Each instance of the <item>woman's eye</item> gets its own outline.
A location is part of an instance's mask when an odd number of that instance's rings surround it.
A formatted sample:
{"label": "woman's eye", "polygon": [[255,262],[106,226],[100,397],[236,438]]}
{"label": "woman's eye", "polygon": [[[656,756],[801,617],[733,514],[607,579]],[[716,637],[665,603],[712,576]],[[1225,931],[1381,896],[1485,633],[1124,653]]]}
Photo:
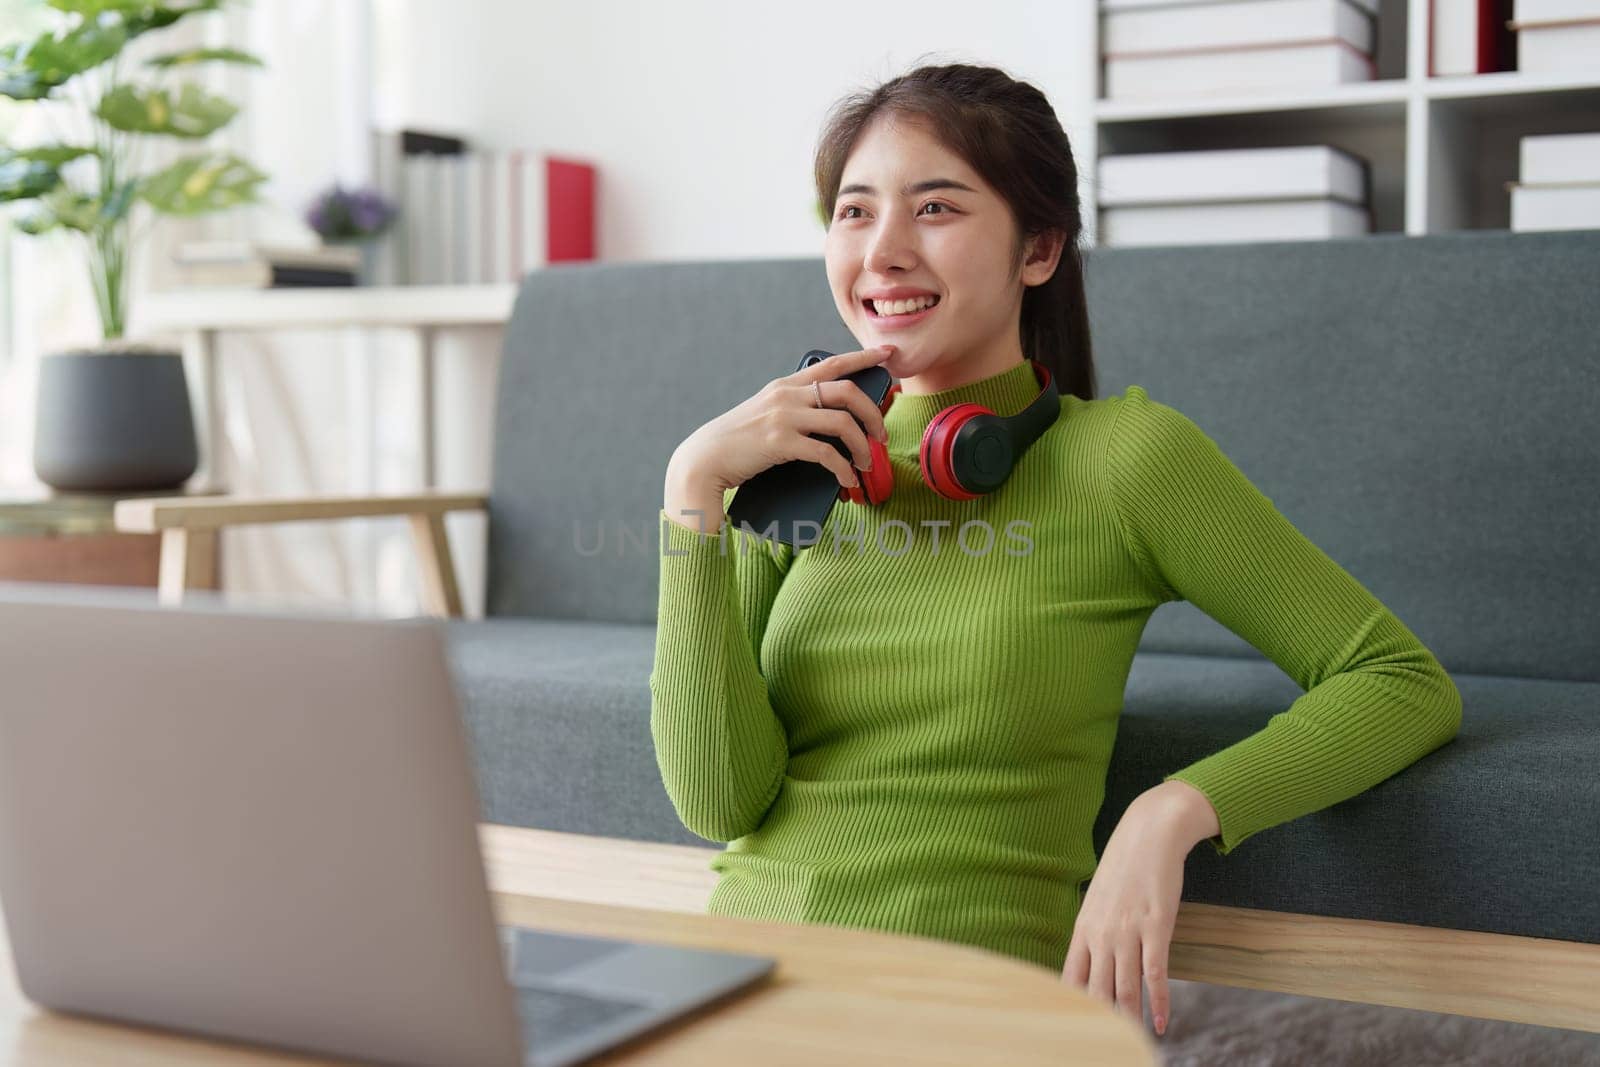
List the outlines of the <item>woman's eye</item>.
{"label": "woman's eye", "polygon": [[[857,205],[848,205],[841,209],[839,215],[840,219],[853,217],[848,212],[861,210]],[[941,213],[951,213],[951,209],[940,202],[929,202],[923,205],[924,209],[930,207],[937,207],[943,209]],[[919,209],[918,215],[922,213],[922,209]]]}

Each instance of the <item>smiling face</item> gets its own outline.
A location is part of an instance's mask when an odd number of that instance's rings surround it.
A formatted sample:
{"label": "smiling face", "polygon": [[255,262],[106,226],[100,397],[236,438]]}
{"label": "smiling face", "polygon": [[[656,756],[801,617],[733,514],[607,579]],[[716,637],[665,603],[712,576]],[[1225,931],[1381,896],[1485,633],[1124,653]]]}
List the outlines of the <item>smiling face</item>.
{"label": "smiling face", "polygon": [[[935,392],[1001,373],[1024,358],[1020,338],[1020,312],[1024,288],[1049,280],[1059,257],[1060,241],[1027,242],[1028,260],[1018,274],[1013,255],[1017,222],[1007,202],[958,156],[945,147],[915,118],[884,112],[874,117],[857,140],[845,164],[825,243],[825,262],[830,287],[841,318],[862,347],[892,343],[898,350],[884,365],[908,395]],[[871,296],[908,297],[923,293],[937,301],[923,310],[873,305]]]}

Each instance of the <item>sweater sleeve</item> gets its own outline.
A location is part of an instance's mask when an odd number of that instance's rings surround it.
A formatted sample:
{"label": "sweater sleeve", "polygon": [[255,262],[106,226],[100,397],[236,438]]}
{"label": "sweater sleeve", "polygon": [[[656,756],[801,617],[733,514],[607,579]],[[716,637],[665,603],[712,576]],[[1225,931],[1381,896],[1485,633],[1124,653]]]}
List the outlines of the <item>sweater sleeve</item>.
{"label": "sweater sleeve", "polygon": [[1257,732],[1162,779],[1180,779],[1204,793],[1217,812],[1220,834],[1207,840],[1223,856],[1260,831],[1349,798],[1390,777],[1453,738],[1459,730],[1462,704],[1458,688],[1434,656],[1390,610],[1292,525],[1191,419],[1168,405],[1149,400],[1141,386],[1130,386],[1118,403],[1106,455],[1108,479],[1130,550],[1163,600],[1187,600],[1249,642],[1293,678],[1305,693]]}
{"label": "sweater sleeve", "polygon": [[[649,679],[652,736],[664,786],[684,826],[710,841],[728,842],[754,831],[775,799],[789,758],[786,730],[770,705],[766,683],[758,664],[768,614],[795,552],[791,546],[760,537],[725,520],[719,532],[708,534],[676,522],[662,508],[658,610],[653,669]],[[724,493],[724,509],[735,490]]]}

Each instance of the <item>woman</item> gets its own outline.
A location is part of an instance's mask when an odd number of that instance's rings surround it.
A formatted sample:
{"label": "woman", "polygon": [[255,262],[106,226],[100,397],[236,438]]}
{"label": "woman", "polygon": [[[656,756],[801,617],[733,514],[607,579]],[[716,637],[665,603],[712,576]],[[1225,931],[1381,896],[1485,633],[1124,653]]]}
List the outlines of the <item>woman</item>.
{"label": "woman", "polygon": [[[1041,92],[991,67],[924,66],[835,107],[816,151],[816,188],[826,214],[825,269],[840,317],[864,347],[781,378],[693,432],[673,454],[666,481],[651,728],[666,789],[686,827],[729,846],[710,865],[721,875],[707,909],[716,914],[875,928],[974,944],[1049,967],[1138,1020],[1144,1018],[1143,981],[1158,1034],[1169,1011],[1167,963],[1187,852],[1204,839],[1223,855],[1257,832],[1363,792],[1451,739],[1460,725],[1460,695],[1430,651],[1364,587],[1298,532],[1189,418],[1137,387],[1096,399],[1082,270],[1077,175],[1066,134]],[[1092,840],[1131,660],[1151,611],[1179,598],[1190,601],[1262,650],[1307,691],[1259,732],[1166,777],[1127,807],[1097,863]],[[738,486],[766,467],[796,458],[824,463],[848,489],[859,475],[819,434],[842,438],[859,470],[888,459],[894,488],[886,501],[836,503],[817,542],[800,551],[729,527],[723,511]],[[964,498],[927,484],[921,460],[925,432],[942,410],[969,401],[1010,416],[1041,395],[1037,361],[1061,388],[1059,412],[993,491]],[[846,375],[881,362],[901,387],[883,414]]]}

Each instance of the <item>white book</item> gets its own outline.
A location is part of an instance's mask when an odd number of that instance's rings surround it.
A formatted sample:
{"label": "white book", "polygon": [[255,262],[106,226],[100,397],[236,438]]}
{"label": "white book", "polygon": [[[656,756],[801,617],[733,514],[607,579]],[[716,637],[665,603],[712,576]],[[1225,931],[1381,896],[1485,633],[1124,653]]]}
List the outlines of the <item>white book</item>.
{"label": "white book", "polygon": [[1370,213],[1365,207],[1329,200],[1290,201],[1189,205],[1163,205],[1116,207],[1101,212],[1098,224],[1098,240],[1101,245],[1118,247],[1135,246],[1324,239],[1362,236],[1371,232]]}
{"label": "white book", "polygon": [[[1180,9],[1213,6],[1218,0],[1101,0],[1099,7],[1102,12],[1162,9]],[[1354,0],[1352,1],[1374,16],[1378,15],[1378,5],[1381,0]],[[1249,0],[1258,4],[1267,0]]]}
{"label": "white book", "polygon": [[510,153],[495,152],[490,170],[491,188],[492,239],[491,244],[492,265],[491,282],[498,283],[518,281],[514,274],[512,262],[513,237],[511,207],[512,201]]}
{"label": "white book", "polygon": [[1477,43],[1480,32],[1479,22],[1480,0],[1432,0],[1432,76],[1472,75],[1477,73]]}
{"label": "white book", "polygon": [[474,275],[479,284],[489,284],[495,281],[494,245],[494,197],[495,155],[488,151],[477,152],[479,162],[476,187],[479,205]]}
{"label": "white book", "polygon": [[1271,90],[1275,91],[1312,89],[1377,79],[1373,59],[1347,40],[1321,44],[1187,54],[1173,53],[1122,58],[1105,57],[1105,98],[1117,100],[1179,99]]}
{"label": "white book", "polygon": [[461,221],[461,243],[462,255],[459,281],[463,284],[478,284],[482,281],[483,237],[484,230],[482,189],[483,157],[479,152],[468,152],[460,157],[462,182],[463,214]]}
{"label": "white book", "polygon": [[405,202],[402,209],[408,217],[406,236],[407,284],[428,284],[431,280],[432,263],[428,234],[432,222],[433,208],[430,186],[429,156],[414,155],[402,157]]}
{"label": "white book", "polygon": [[452,285],[459,283],[459,257],[456,243],[460,230],[460,155],[438,155],[434,157],[439,177],[438,245],[440,266],[439,273],[439,284]]}
{"label": "white book", "polygon": [[1600,55],[1600,0],[1515,0],[1514,16],[1510,24],[1517,35],[1516,50],[1517,70],[1529,73],[1593,72],[1600,67],[1596,57]]}
{"label": "white book", "polygon": [[1546,22],[1593,18],[1600,18],[1600,0],[1513,0],[1513,18],[1518,21]]}
{"label": "white book", "polygon": [[407,224],[401,139],[398,131],[372,130],[373,187],[398,210],[389,227],[376,243],[373,284],[389,286],[403,284],[407,281]]}
{"label": "white book", "polygon": [[1331,145],[1121,154],[1102,157],[1097,162],[1096,203],[1103,206],[1327,198],[1360,205],[1368,202],[1369,172],[1365,160]]}
{"label": "white book", "polygon": [[173,262],[180,267],[249,264],[264,264],[307,269],[354,270],[362,265],[362,251],[353,245],[331,244],[285,245],[233,239],[210,239],[183,241],[173,250]]}
{"label": "white book", "polygon": [[1248,46],[1302,44],[1342,37],[1370,56],[1375,47],[1375,20],[1372,14],[1347,0],[1234,0],[1180,9],[1157,8],[1102,15],[1101,50],[1107,56]]}
{"label": "white book", "polygon": [[1600,133],[1551,134],[1521,137],[1519,174],[1521,183],[1526,185],[1600,181]]}
{"label": "white book", "polygon": [[523,272],[548,266],[548,187],[544,153],[524,148],[520,153],[520,189],[521,268]]}
{"label": "white book", "polygon": [[1600,228],[1600,181],[1559,186],[1533,187],[1517,183],[1509,183],[1511,194],[1510,229],[1515,232],[1554,230],[1570,230]]}

